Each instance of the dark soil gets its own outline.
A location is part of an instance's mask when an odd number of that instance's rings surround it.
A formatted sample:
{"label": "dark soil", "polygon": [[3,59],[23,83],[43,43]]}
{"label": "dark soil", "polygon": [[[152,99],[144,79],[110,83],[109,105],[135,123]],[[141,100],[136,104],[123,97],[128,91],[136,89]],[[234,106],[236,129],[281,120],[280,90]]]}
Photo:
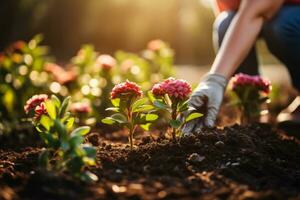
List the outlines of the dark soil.
{"label": "dark soil", "polygon": [[[116,134],[119,138],[119,143],[115,140],[112,144],[104,134],[91,133],[86,140],[98,147],[98,165],[90,169],[99,176],[99,182],[89,184],[78,181],[65,174],[55,174],[39,170],[36,163],[41,147],[34,146],[21,149],[7,148],[0,150],[0,199],[69,199],[130,200],[179,199],[183,200],[202,199],[268,199],[272,200],[281,199],[300,199],[300,148],[299,141],[272,129],[266,125],[261,124],[244,127],[234,126],[222,130],[216,129],[205,130],[201,135],[182,138],[175,142],[167,139],[154,131],[151,136],[143,137],[136,141],[137,146],[132,152],[125,143],[126,133]],[[114,139],[110,136],[110,140]]]}

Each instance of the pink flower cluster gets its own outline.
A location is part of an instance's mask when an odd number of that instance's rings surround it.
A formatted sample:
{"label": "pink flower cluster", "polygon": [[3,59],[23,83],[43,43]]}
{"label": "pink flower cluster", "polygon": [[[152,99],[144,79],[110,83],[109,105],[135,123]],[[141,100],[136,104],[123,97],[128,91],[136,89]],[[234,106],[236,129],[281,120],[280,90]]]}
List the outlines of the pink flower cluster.
{"label": "pink flower cluster", "polygon": [[271,88],[271,86],[270,81],[267,80],[259,76],[251,76],[246,74],[240,73],[233,77],[231,81],[232,89],[232,90],[236,90],[239,87],[243,87],[252,86],[258,89],[258,91],[261,91],[267,94],[270,92]]}
{"label": "pink flower cluster", "polygon": [[111,56],[106,54],[102,54],[104,55],[100,55],[97,59],[97,62],[100,67],[102,67],[103,70],[107,70],[108,71],[112,69],[116,64],[116,60]]}
{"label": "pink flower cluster", "polygon": [[91,108],[89,104],[85,102],[76,102],[78,103],[73,103],[70,108],[70,111],[74,113],[87,113],[91,112]]}
{"label": "pink flower cluster", "polygon": [[[32,110],[38,107],[39,106],[48,99],[48,95],[44,94],[38,94],[40,95],[36,95],[32,96],[29,100],[28,99],[24,107],[24,109],[27,114]],[[41,107],[38,109],[42,109]]]}
{"label": "pink flower cluster", "polygon": [[111,95],[111,99],[119,98],[124,97],[141,97],[142,95],[141,87],[136,84],[137,83],[131,82],[127,80],[128,81],[119,84],[115,86],[112,90]]}
{"label": "pink flower cluster", "polygon": [[152,89],[152,93],[156,96],[162,96],[166,94],[172,99],[180,100],[184,100],[188,99],[192,91],[191,85],[187,82],[185,80],[170,78],[165,80],[161,83],[155,84]]}

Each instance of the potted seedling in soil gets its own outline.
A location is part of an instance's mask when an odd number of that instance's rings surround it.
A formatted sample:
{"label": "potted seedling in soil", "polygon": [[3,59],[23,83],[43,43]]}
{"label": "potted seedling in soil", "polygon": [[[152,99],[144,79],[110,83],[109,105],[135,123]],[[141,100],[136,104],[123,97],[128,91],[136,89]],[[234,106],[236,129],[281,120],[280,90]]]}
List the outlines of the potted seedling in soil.
{"label": "potted seedling in soil", "polygon": [[233,103],[238,106],[241,111],[241,118],[240,120],[241,124],[245,124],[256,121],[262,113],[267,113],[262,111],[262,104],[267,103],[270,101],[268,96],[271,90],[271,85],[269,81],[259,76],[252,76],[240,73],[234,76],[231,80],[231,89],[237,97],[237,101]]}
{"label": "potted seedling in soil", "polygon": [[77,177],[84,181],[93,181],[97,180],[97,176],[84,169],[88,166],[92,166],[96,164],[96,149],[89,145],[83,144],[84,136],[90,131],[90,127],[84,126],[77,128],[73,131],[73,125],[74,119],[68,111],[68,107],[70,98],[66,98],[62,103],[54,94],[51,98],[44,94],[36,95],[29,99],[24,107],[25,113],[33,115],[32,121],[41,138],[46,145],[46,149],[40,153],[39,164],[44,168],[58,172],[66,171],[75,177]]}
{"label": "potted seedling in soil", "polygon": [[[180,135],[181,131],[180,131],[184,124],[194,119],[198,118],[202,116],[202,114],[189,109],[187,101],[192,91],[190,84],[184,80],[180,80],[172,78],[169,78],[160,83],[155,84],[152,89],[149,93],[149,97],[154,106],[158,109],[167,111],[170,115],[170,119],[169,124],[172,129],[171,133],[174,140],[175,140],[177,135]],[[190,113],[184,120],[180,120],[184,113]]]}
{"label": "potted seedling in soil", "polygon": [[147,130],[153,121],[154,121],[159,117],[155,114],[151,113],[155,108],[151,105],[147,105],[148,99],[146,98],[142,98],[142,92],[140,86],[133,82],[127,81],[119,84],[114,87],[111,93],[111,101],[114,107],[109,108],[106,110],[116,112],[109,117],[104,118],[101,123],[112,125],[118,125],[127,128],[129,133],[129,140],[131,149],[133,149],[133,139],[134,133],[138,125]]}

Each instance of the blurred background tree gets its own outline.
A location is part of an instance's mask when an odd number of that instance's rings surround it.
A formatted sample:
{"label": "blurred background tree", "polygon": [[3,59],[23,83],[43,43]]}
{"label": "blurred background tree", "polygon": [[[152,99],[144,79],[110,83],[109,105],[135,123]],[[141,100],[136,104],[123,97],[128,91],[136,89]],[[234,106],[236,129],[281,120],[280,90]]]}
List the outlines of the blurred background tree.
{"label": "blurred background tree", "polygon": [[27,40],[37,33],[42,33],[45,37],[45,44],[51,46],[51,52],[61,61],[69,59],[80,47],[84,43],[90,43],[94,44],[97,50],[104,53],[111,53],[119,49],[136,52],[142,49],[149,40],[159,38],[169,42],[176,52],[176,64],[206,65],[210,63],[214,54],[211,42],[211,34],[214,17],[207,1],[203,0],[123,0],[2,0],[0,10],[1,15],[0,22],[0,49],[4,49],[7,45],[16,40]]}

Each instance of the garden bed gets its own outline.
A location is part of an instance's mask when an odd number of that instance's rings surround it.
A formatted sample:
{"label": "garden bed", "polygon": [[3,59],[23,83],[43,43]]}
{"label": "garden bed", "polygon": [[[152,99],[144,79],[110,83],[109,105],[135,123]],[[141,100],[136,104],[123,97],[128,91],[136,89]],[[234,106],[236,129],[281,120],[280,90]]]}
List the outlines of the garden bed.
{"label": "garden bed", "polygon": [[[89,169],[99,177],[99,181],[89,184],[75,180],[66,174],[57,175],[39,170],[37,165],[38,155],[41,150],[41,146],[32,144],[25,148],[14,148],[8,145],[0,151],[0,199],[126,199],[168,199],[172,200],[181,199],[187,200],[194,199],[300,199],[300,146],[298,140],[271,129],[268,125],[258,124],[244,127],[238,125],[222,129],[206,129],[202,135],[182,138],[175,142],[156,132],[148,136],[138,136],[136,142],[137,146],[131,151],[126,142],[126,134],[116,134],[119,138],[113,138],[114,134],[108,133],[92,133],[87,136],[87,141],[97,146],[97,166]],[[0,141],[2,147],[3,141]]]}

